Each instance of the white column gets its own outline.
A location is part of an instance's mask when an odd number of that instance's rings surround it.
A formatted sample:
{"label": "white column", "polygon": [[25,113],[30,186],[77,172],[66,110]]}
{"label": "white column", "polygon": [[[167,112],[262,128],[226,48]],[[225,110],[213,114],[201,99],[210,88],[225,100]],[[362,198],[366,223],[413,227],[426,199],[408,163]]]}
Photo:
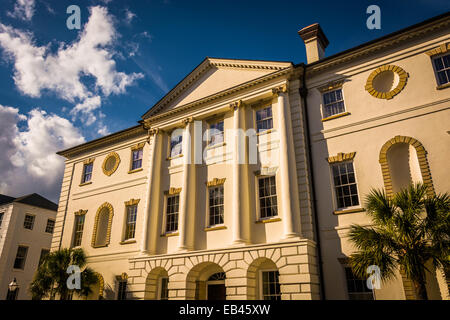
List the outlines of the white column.
{"label": "white column", "polygon": [[284,238],[298,237],[299,234],[297,230],[296,221],[300,221],[300,213],[298,199],[298,182],[295,161],[293,139],[289,138],[292,136],[292,127],[290,121],[290,109],[289,102],[287,98],[287,87],[285,85],[272,89],[273,94],[277,95],[278,120],[280,133],[280,161],[279,165],[281,185],[281,203],[283,214]]}
{"label": "white column", "polygon": [[159,214],[160,188],[161,146],[161,141],[162,135],[158,129],[149,129],[149,139],[153,138],[151,146],[149,164],[149,174],[147,183],[148,187],[146,203],[146,213],[144,217],[142,234],[141,253],[148,254],[156,254],[156,245],[158,232],[157,227],[157,222]]}
{"label": "white column", "polygon": [[243,233],[243,223],[242,218],[243,214],[242,209],[243,209],[242,192],[242,164],[245,158],[244,151],[242,147],[243,140],[241,134],[241,116],[242,102],[238,101],[230,104],[230,108],[234,111],[234,130],[235,134],[234,147],[233,176],[233,244],[242,244],[246,242]]}
{"label": "white column", "polygon": [[192,141],[193,135],[193,120],[191,116],[183,121],[185,128],[183,136],[183,159],[184,157],[183,166],[183,183],[180,196],[179,219],[179,251],[192,250],[193,246],[192,240],[194,235],[192,234],[194,225],[192,220],[194,213],[192,209],[195,204],[195,166],[193,162],[193,145]]}

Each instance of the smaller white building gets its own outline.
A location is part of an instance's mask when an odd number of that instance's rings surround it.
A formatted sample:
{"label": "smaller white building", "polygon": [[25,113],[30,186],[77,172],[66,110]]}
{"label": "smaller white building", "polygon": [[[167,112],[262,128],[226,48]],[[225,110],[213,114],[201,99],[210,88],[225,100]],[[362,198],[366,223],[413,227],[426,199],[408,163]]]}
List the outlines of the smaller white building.
{"label": "smaller white building", "polygon": [[[15,198],[0,194],[0,300],[11,299],[25,300],[32,298],[28,290],[29,285],[32,280],[42,258],[50,252],[51,243],[57,210],[57,204],[35,193],[21,197]],[[14,291],[9,290],[9,284],[15,280],[19,287]]]}

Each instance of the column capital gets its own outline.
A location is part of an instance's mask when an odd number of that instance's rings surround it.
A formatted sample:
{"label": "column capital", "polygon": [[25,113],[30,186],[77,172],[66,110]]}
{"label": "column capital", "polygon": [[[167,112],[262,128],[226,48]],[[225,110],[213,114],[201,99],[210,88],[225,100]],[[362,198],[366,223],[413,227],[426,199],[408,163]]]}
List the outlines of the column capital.
{"label": "column capital", "polygon": [[159,128],[149,128],[148,131],[148,135],[151,136],[158,134],[160,130]]}
{"label": "column capital", "polygon": [[182,123],[182,125],[187,126],[188,124],[193,122],[194,121],[193,117],[188,117],[186,118],[181,121]]}
{"label": "column capital", "polygon": [[242,100],[240,100],[230,103],[229,108],[231,109],[229,110],[234,110],[238,108],[243,107],[244,104],[243,104]]}
{"label": "column capital", "polygon": [[276,88],[272,88],[272,93],[277,96],[281,93],[286,93],[288,88],[287,89],[287,84],[283,84],[283,85],[275,87]]}

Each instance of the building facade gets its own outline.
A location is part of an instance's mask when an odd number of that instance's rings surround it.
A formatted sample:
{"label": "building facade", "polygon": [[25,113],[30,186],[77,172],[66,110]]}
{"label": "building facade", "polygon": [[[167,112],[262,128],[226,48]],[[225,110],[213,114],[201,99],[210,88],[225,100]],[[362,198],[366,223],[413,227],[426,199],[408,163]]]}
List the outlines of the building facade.
{"label": "building facade", "polygon": [[[57,210],[58,206],[54,203],[44,198],[37,194],[33,194],[17,198],[1,195],[0,196],[0,300],[27,300],[31,299],[28,289],[42,258],[50,252],[53,231],[55,224]],[[18,286],[16,290],[10,290],[9,284],[15,282]]]}
{"label": "building facade", "polygon": [[[295,65],[290,62],[258,61],[207,58],[146,113],[135,127],[59,152],[66,159],[66,163],[52,248],[81,247],[88,253],[89,264],[97,273],[100,281],[90,299],[318,299],[322,297],[333,299],[368,298],[367,292],[351,291],[348,283],[357,281],[345,267],[345,258],[354,250],[345,239],[345,233],[351,223],[370,224],[363,210],[363,196],[373,187],[385,187],[393,192],[408,182],[397,155],[409,165],[410,181],[424,181],[432,193],[449,191],[445,168],[449,98],[447,60],[443,61],[444,69],[433,69],[435,57],[448,59],[449,17],[445,15],[329,58],[323,56],[328,41],[318,25],[309,26],[299,32],[306,45],[308,64]],[[395,281],[375,292],[375,298],[407,299],[407,284],[399,275]],[[435,282],[429,281],[434,298],[448,298],[444,279],[436,271]],[[333,173],[342,167],[351,182],[334,185]],[[436,84],[442,77],[442,70],[448,82]],[[397,143],[401,144],[399,149],[390,147]],[[407,156],[416,152],[416,160]]]}

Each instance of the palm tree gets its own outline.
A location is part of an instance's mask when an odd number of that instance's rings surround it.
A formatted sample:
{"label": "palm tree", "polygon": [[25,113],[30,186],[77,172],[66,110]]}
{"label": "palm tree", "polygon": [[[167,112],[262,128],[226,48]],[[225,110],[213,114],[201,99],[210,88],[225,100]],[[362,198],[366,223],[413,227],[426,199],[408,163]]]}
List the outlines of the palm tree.
{"label": "palm tree", "polygon": [[[35,275],[34,279],[31,283],[29,289],[33,299],[39,300],[44,298],[48,298],[52,300],[58,295],[61,300],[67,300],[71,291],[82,297],[86,297],[92,292],[91,287],[97,283],[98,279],[94,271],[90,268],[86,266],[86,255],[82,249],[60,249],[60,250],[49,253],[41,262]],[[80,289],[69,290],[67,286],[67,281],[70,275],[67,271],[70,265],[78,266],[80,270],[84,268],[80,275],[81,283]]]}
{"label": "palm tree", "polygon": [[434,268],[442,268],[448,279],[450,268],[450,198],[448,193],[430,197],[426,195],[427,187],[421,184],[416,184],[402,190],[392,197],[387,196],[383,190],[372,190],[366,199],[366,209],[374,224],[367,227],[356,225],[352,225],[349,233],[350,239],[358,250],[350,256],[350,265],[354,274],[362,278],[367,278],[366,270],[371,265],[376,265],[380,268],[382,281],[387,281],[395,276],[395,271],[399,268],[413,283],[418,299],[428,299],[426,289],[426,264],[431,261]]}

